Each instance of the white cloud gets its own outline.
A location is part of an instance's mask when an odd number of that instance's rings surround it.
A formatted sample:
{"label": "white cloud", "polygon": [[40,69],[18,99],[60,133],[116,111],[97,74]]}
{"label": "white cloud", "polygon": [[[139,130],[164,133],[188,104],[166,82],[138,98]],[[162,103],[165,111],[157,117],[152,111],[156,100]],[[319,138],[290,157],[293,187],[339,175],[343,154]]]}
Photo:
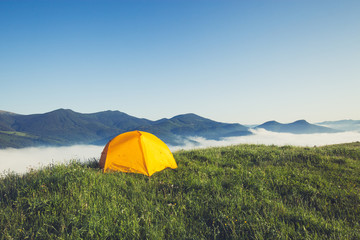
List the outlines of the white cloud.
{"label": "white cloud", "polygon": [[[192,149],[219,146],[224,146],[249,143],[252,144],[278,145],[313,146],[318,146],[341,143],[360,141],[360,132],[350,132],[315,134],[300,134],[280,133],[270,132],[262,129],[252,130],[253,135],[247,136],[226,138],[218,141],[214,140],[210,140],[198,137],[189,138],[186,144],[182,146],[169,146],[172,151],[183,149]],[[9,170],[18,173],[24,173],[31,168],[38,168],[53,163],[64,163],[74,159],[84,161],[94,158],[99,159],[104,146],[82,145],[76,145],[68,147],[42,147],[34,148],[12,149],[11,148],[0,150],[0,174]],[[194,144],[191,140],[198,142],[198,144]]]}
{"label": "white cloud", "polygon": [[84,161],[93,158],[99,158],[103,148],[102,146],[84,145],[76,145],[68,147],[36,147],[17,149],[9,148],[0,150],[0,173],[3,173],[9,170],[18,173],[24,173],[31,168],[38,168],[47,165],[51,163],[63,163],[68,162],[71,160],[77,160]]}
{"label": "white cloud", "polygon": [[233,137],[225,138],[219,141],[215,140],[210,140],[199,137],[192,137],[188,139],[198,142],[200,144],[195,144],[189,140],[184,146],[172,146],[169,148],[173,151],[183,149],[191,149],[209,147],[220,146],[224,146],[249,143],[250,144],[255,144],[276,145],[281,146],[285,145],[304,146],[320,146],[332,144],[345,143],[351,142],[360,141],[360,132],[347,132],[333,133],[311,134],[301,134],[281,133],[271,132],[264,129],[259,129],[255,130],[251,130],[253,133],[253,135],[237,137]]}

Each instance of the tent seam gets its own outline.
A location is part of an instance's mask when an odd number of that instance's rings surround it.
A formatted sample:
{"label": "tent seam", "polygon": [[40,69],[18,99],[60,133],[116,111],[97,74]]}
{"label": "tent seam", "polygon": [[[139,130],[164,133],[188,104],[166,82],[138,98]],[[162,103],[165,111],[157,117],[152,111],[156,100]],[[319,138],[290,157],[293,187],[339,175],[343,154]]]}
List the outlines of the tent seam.
{"label": "tent seam", "polygon": [[145,154],[142,144],[143,146],[142,142],[142,138],[143,136],[140,131],[136,131],[140,134],[139,139],[139,145],[141,150],[144,166],[145,168],[148,176],[150,176],[147,166],[145,159]]}

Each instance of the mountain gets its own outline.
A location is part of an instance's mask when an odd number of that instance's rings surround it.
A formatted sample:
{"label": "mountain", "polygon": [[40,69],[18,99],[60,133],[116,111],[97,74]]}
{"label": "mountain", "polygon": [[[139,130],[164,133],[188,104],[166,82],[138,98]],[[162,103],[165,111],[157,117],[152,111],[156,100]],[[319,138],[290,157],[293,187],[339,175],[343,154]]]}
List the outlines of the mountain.
{"label": "mountain", "polygon": [[[202,137],[208,139],[218,140],[225,137],[240,136],[250,135],[249,127],[234,123],[234,124],[218,122],[190,113],[175,116],[169,119],[165,118],[155,121],[142,118],[138,118],[119,111],[107,111],[85,114],[76,112],[69,109],[59,109],[43,114],[37,114],[23,115],[4,111],[0,111],[0,148],[12,147],[17,148],[32,146],[61,146],[77,144],[89,144],[104,145],[111,139],[121,133],[134,130],[140,130],[152,133],[160,138],[166,143],[174,146],[183,144],[187,141],[196,142],[192,137]],[[299,120],[292,123],[284,124],[274,121],[269,121],[255,127],[255,129],[262,128],[274,132],[301,134],[324,133],[333,133],[347,130],[356,130],[360,131],[360,121],[348,120],[311,124],[304,120]]]}
{"label": "mountain", "polygon": [[316,124],[323,126],[328,127],[339,130],[344,131],[360,131],[360,120],[341,120],[337,121],[326,121],[318,123]]}
{"label": "mountain", "polygon": [[149,122],[149,120],[139,119],[117,111],[113,112],[109,111],[91,114],[82,114],[66,109],[60,109],[44,114],[22,115],[8,115],[4,116],[0,115],[0,131],[26,133],[52,145],[65,145],[77,143],[80,144],[85,144],[107,136],[111,135],[115,132],[121,132]]}
{"label": "mountain", "polygon": [[154,134],[165,141],[173,145],[179,145],[183,144],[185,140],[189,137],[193,136],[197,136],[202,137],[208,139],[219,140],[220,138],[234,136],[243,136],[252,134],[247,127],[239,124],[231,124],[218,122],[205,118],[199,116],[195,114],[182,114],[174,117],[170,119],[162,119],[153,123],[152,125],[144,126],[139,127],[139,130],[150,132]]}
{"label": "mountain", "polygon": [[185,114],[174,117],[170,119],[163,119],[156,121],[134,117],[122,112],[116,111],[109,111],[87,114],[78,113],[68,109],[59,109],[54,111],[42,114],[21,115],[2,111],[0,114],[0,148],[11,147],[21,147],[43,145],[54,145],[59,146],[77,144],[94,144],[103,145],[112,138],[123,132],[135,130],[143,130],[154,134],[160,138],[168,144],[175,145],[182,144],[189,136],[197,136],[212,139],[218,139],[223,137],[247,135],[251,134],[247,127],[237,124],[222,123],[207,119],[194,114]]}
{"label": "mountain", "polygon": [[292,123],[284,124],[274,121],[269,121],[262,124],[256,127],[255,128],[255,129],[262,128],[269,131],[276,132],[284,133],[303,134],[324,133],[332,133],[339,132],[339,130],[334,129],[313,124],[311,124],[304,120],[299,120]]}

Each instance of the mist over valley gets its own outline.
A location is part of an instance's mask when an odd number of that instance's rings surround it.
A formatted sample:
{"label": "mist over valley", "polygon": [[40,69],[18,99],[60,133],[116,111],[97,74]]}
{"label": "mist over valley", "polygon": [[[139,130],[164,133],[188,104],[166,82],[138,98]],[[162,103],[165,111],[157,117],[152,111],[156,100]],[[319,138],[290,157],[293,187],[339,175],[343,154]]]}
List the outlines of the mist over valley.
{"label": "mist over valley", "polygon": [[264,129],[271,132],[279,133],[306,134],[335,133],[350,131],[360,131],[360,121],[345,121],[325,122],[317,124],[310,123],[305,120],[298,120],[291,123],[280,123],[276,121],[269,121],[259,125],[250,127],[237,123],[224,123],[205,118],[192,113],[178,115],[169,119],[165,118],[159,120],[153,121],[143,118],[138,118],[119,111],[108,111],[86,114],[75,112],[69,109],[60,109],[42,114],[37,114],[23,115],[1,111],[0,114],[0,148],[15,148],[47,146],[96,145],[103,146],[114,137],[124,132],[137,130],[144,131],[151,133],[163,140],[166,144],[174,146],[183,146],[192,141],[196,146],[196,141],[193,137],[198,137],[208,140],[218,142],[231,137],[241,137],[254,135],[259,130]]}
{"label": "mist over valley", "polygon": [[[212,147],[217,147],[241,144],[258,144],[284,146],[284,145],[303,146],[313,147],[314,146],[320,146],[332,144],[346,143],[355,142],[360,140],[360,132],[355,131],[351,132],[308,134],[279,133],[268,131],[264,129],[250,129],[252,135],[232,137],[228,137],[217,140],[194,136],[181,139],[184,145],[169,145],[170,151],[188,150]],[[52,147],[29,147],[17,149],[11,148],[0,149],[0,173],[5,173],[9,171],[13,171],[17,173],[25,173],[31,169],[35,169],[46,166],[50,164],[67,163],[73,160],[80,161],[87,161],[93,159],[99,159],[104,146],[94,145],[72,145],[74,146]]]}

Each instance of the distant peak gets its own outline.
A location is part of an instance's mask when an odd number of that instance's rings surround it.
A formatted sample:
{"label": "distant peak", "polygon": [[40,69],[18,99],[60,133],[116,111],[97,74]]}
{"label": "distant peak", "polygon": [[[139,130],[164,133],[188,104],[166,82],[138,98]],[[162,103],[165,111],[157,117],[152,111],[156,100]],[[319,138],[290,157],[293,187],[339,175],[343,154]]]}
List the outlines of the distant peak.
{"label": "distant peak", "polygon": [[272,124],[277,123],[275,124],[280,123],[274,120],[272,120],[270,121],[264,122],[267,124]]}
{"label": "distant peak", "polygon": [[183,114],[175,116],[169,120],[171,120],[180,121],[185,123],[194,122],[207,122],[211,121],[212,122],[216,122],[212,120],[207,118],[202,117],[193,113],[186,113],[188,114]]}
{"label": "distant peak", "polygon": [[69,109],[60,108],[55,110],[54,109],[54,113],[56,111],[72,111],[73,113],[73,110]]}
{"label": "distant peak", "polygon": [[174,116],[172,119],[176,119],[191,118],[203,118],[193,113],[185,113],[187,114],[182,114]]}
{"label": "distant peak", "polygon": [[178,117],[189,116],[199,116],[193,113],[186,113],[184,114],[180,114],[174,117]]}
{"label": "distant peak", "polygon": [[123,113],[124,115],[124,113],[117,110],[106,110],[104,111],[103,111],[92,113],[89,114],[98,114],[101,113],[99,114],[104,113]]}
{"label": "distant peak", "polygon": [[60,113],[64,112],[65,113],[72,112],[73,114],[74,111],[70,109],[59,108],[61,109],[57,109],[53,111],[52,111],[48,113]]}
{"label": "distant peak", "polygon": [[303,120],[298,120],[292,123],[295,124],[309,124],[306,120],[302,119]]}
{"label": "distant peak", "polygon": [[275,125],[279,125],[280,123],[274,120],[270,121],[268,121],[258,126],[266,126]]}

